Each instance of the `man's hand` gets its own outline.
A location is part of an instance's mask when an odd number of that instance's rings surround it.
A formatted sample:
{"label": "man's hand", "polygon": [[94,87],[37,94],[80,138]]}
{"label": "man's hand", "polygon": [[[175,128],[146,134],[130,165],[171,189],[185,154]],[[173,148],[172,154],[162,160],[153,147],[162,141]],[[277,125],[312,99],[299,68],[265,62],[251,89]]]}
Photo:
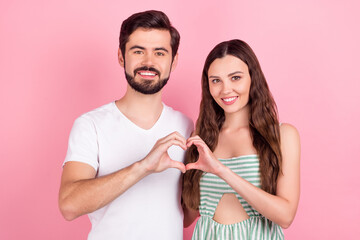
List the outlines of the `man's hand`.
{"label": "man's hand", "polygon": [[186,169],[185,170],[185,165],[181,162],[175,161],[170,158],[167,151],[171,146],[176,145],[180,147],[185,150],[187,149],[186,144],[186,139],[182,135],[177,132],[173,132],[165,137],[158,140],[152,149],[149,153],[141,162],[146,169],[150,173],[154,173],[161,172],[169,168],[178,168],[181,172],[185,173]]}

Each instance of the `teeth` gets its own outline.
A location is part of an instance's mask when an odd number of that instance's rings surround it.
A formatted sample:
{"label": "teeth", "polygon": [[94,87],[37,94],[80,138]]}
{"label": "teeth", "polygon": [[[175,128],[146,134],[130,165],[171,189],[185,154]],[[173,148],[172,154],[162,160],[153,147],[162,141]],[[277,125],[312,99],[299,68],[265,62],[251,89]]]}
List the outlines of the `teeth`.
{"label": "teeth", "polygon": [[226,102],[230,102],[236,99],[238,97],[233,97],[231,98],[224,98],[222,99]]}
{"label": "teeth", "polygon": [[138,74],[141,74],[139,75],[151,76],[155,76],[156,74],[148,72],[142,72]]}

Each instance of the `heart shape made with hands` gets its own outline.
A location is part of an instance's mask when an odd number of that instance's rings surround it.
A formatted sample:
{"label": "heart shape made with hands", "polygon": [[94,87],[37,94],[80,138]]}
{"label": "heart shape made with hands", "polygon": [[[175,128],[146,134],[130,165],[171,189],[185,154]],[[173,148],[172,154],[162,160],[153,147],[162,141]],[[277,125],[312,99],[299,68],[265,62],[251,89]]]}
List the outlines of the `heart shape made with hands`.
{"label": "heart shape made with hands", "polygon": [[206,172],[214,173],[218,171],[219,167],[223,166],[220,161],[216,158],[205,142],[197,135],[191,137],[187,139],[186,144],[187,148],[188,148],[193,145],[195,145],[196,146],[199,153],[199,156],[197,161],[193,163],[189,163],[185,165],[185,169],[187,170],[196,169]]}
{"label": "heart shape made with hands", "polygon": [[[158,140],[155,144],[153,148],[149,153],[144,160],[145,165],[147,169],[151,172],[159,172],[163,171],[168,168],[176,168],[184,173],[188,170],[195,169],[201,170],[205,172],[215,173],[219,167],[223,166],[219,161],[214,155],[205,142],[198,136],[191,136],[190,138],[186,139],[180,134],[177,132],[173,132],[165,137]],[[170,147],[175,145],[178,146],[185,150],[191,146],[195,145],[199,153],[198,161],[184,165],[184,163],[172,160],[168,154],[167,151]]]}

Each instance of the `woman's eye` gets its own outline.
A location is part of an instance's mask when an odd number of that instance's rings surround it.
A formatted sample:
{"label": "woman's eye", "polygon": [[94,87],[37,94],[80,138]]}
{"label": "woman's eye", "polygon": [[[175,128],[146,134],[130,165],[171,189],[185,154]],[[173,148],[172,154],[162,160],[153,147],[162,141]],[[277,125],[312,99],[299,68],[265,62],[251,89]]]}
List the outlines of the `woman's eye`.
{"label": "woman's eye", "polygon": [[232,80],[238,80],[242,78],[239,76],[234,76],[233,75]]}
{"label": "woman's eye", "polygon": [[212,83],[217,83],[221,81],[218,79],[212,79],[212,81],[211,79]]}

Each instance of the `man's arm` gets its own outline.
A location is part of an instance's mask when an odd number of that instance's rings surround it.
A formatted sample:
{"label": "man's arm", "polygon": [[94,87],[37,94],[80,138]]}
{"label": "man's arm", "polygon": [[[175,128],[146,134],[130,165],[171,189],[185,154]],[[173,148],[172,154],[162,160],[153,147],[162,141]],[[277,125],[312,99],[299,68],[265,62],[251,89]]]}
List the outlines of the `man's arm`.
{"label": "man's arm", "polygon": [[186,150],[186,139],[178,133],[175,132],[157,141],[150,153],[143,159],[127,167],[105,176],[95,178],[96,172],[94,168],[87,164],[73,161],[66,163],[63,170],[59,195],[59,207],[62,214],[66,220],[72,220],[80,216],[94,211],[105,206],[119,196],[144,177],[152,173],[161,172],[169,168],[177,168],[185,173],[185,167],[183,163],[171,160],[167,152],[168,148],[175,144]]}

